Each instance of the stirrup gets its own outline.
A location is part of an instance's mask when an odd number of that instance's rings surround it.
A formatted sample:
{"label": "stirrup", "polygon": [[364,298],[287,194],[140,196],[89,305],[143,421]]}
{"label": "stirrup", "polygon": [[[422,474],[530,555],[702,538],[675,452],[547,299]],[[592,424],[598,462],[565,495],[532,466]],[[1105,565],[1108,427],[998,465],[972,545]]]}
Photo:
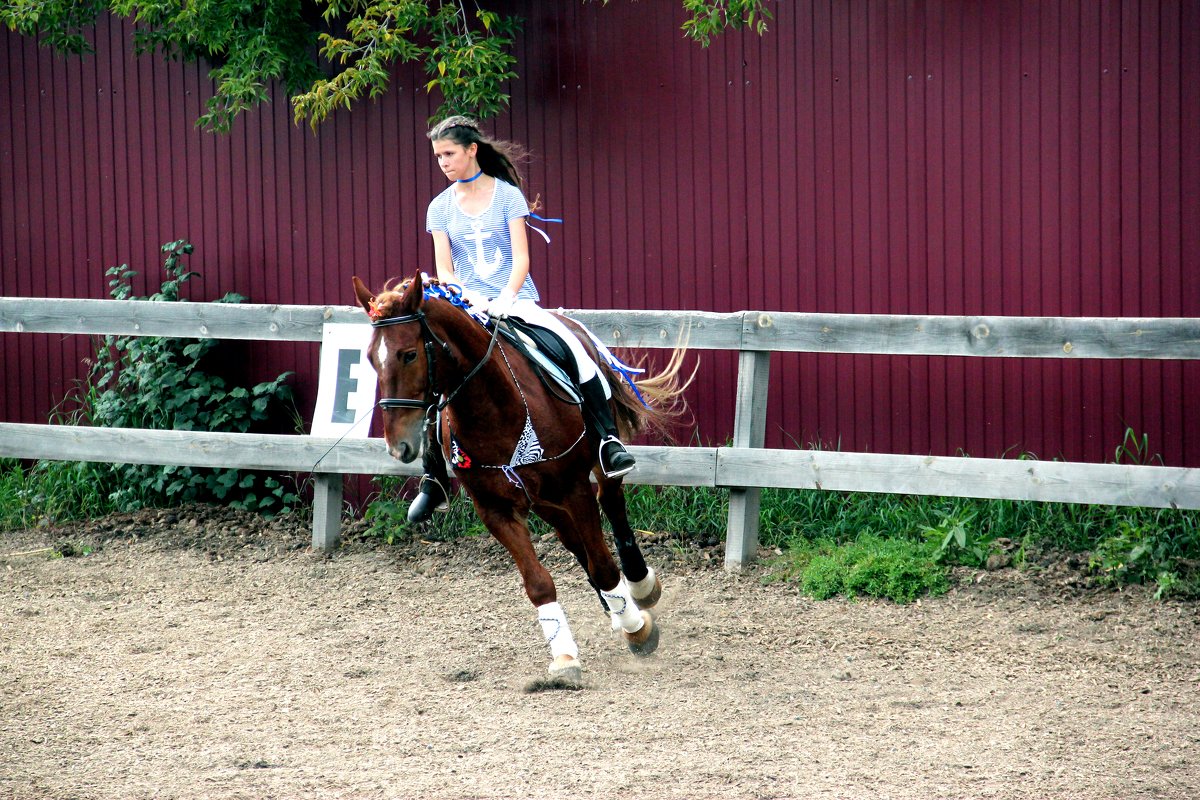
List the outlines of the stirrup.
{"label": "stirrup", "polygon": [[[601,470],[606,478],[616,478],[626,475],[636,467],[636,461],[616,436],[609,435],[602,440],[599,447],[598,458]],[[609,458],[605,458],[605,449],[615,447]]]}
{"label": "stirrup", "polygon": [[424,475],[421,480],[419,492],[409,506],[407,514],[407,520],[411,525],[425,522],[432,518],[434,512],[444,513],[449,511],[448,494],[440,482],[435,478],[429,475]]}

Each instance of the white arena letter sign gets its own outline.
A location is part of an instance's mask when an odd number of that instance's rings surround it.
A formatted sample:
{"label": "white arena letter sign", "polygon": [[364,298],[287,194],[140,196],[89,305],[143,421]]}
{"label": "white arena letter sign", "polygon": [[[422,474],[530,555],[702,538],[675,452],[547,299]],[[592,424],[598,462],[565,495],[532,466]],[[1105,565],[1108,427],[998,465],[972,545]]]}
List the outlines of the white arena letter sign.
{"label": "white arena letter sign", "polygon": [[373,329],[360,324],[329,323],[323,325],[319,372],[318,394],[310,433],[315,436],[334,437],[368,438],[375,402],[376,376],[368,361],[367,350]]}

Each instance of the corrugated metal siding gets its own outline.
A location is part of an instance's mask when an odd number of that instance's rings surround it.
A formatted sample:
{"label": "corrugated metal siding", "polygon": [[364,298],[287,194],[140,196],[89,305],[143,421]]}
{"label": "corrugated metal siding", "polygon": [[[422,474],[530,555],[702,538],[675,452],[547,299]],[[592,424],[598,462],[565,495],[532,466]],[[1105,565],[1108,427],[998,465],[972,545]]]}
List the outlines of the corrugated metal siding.
{"label": "corrugated metal siding", "polygon": [[[547,306],[959,314],[1200,316],[1200,2],[1035,2],[779,2],[769,35],[727,34],[705,50],[679,36],[683,13],[676,2],[603,4],[510,2],[504,6],[526,18],[511,111],[491,127],[531,147],[530,183],[564,224],[549,226],[553,245],[534,240],[534,270]],[[157,287],[160,242],[185,236],[197,244],[198,300],[236,291],[260,302],[347,303],[353,273],[377,284],[431,263],[433,253],[423,229],[425,203],[443,186],[422,134],[432,106],[416,70],[398,69],[392,92],[312,131],[292,124],[287,98],[276,88],[272,104],[243,118],[228,137],[214,137],[193,127],[210,89],[203,67],[132,58],[125,25],[105,22],[98,28],[96,57],[65,60],[5,31],[0,42],[0,294],[105,297],[105,267],[126,262],[140,270],[139,294]],[[991,456],[1013,451],[1090,461],[1110,460],[1126,426],[1145,433],[1167,463],[1200,465],[1199,365],[791,355],[774,356],[768,444],[836,446],[846,450]],[[75,338],[2,335],[0,345],[9,380],[0,395],[0,419],[41,421],[70,386],[90,348]],[[723,442],[732,429],[735,358],[707,353],[693,396],[701,440]],[[314,392],[315,346],[259,345],[241,350],[257,377],[295,368],[306,411]]]}

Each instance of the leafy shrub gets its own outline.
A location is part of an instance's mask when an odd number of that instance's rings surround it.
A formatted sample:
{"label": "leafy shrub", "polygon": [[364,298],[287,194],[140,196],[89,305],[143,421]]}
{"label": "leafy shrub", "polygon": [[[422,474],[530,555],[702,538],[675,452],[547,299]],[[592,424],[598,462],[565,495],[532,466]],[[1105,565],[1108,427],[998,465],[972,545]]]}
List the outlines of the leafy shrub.
{"label": "leafy shrub", "polygon": [[[216,340],[154,337],[108,336],[101,338],[85,385],[72,399],[76,407],[64,416],[68,422],[101,427],[238,432],[246,432],[290,407],[294,411],[288,373],[252,387],[231,386],[226,379],[210,371],[221,343]],[[100,468],[113,508],[124,511],[152,505],[219,501],[236,508],[266,513],[278,513],[296,505],[299,496],[275,475],[233,469],[112,463]],[[181,288],[198,273],[187,270],[182,259],[193,251],[193,245],[181,240],[163,244],[165,278],[158,292],[147,298],[134,297],[130,281],[137,273],[124,265],[108,269],[110,292],[113,299],[179,303]],[[245,298],[231,292],[216,302],[241,303]]]}
{"label": "leafy shrub", "polygon": [[1200,524],[1195,513],[1184,513],[1168,510],[1137,509],[1116,523],[1109,533],[1098,540],[1092,550],[1089,565],[1103,583],[1114,586],[1126,583],[1152,583],[1157,585],[1156,597],[1160,599],[1170,596],[1200,596]]}
{"label": "leafy shrub", "polygon": [[928,539],[937,544],[937,549],[934,554],[934,560],[939,563],[959,564],[974,567],[982,567],[992,551],[991,540],[982,537],[972,524],[978,512],[973,511],[961,514],[946,514],[937,526],[924,526],[923,531]]}

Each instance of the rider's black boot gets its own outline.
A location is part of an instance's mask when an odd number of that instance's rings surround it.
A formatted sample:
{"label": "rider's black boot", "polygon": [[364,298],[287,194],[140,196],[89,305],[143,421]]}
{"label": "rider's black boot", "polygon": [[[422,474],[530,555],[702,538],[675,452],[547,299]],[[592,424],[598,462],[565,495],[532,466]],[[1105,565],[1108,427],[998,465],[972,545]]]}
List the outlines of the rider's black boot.
{"label": "rider's black boot", "polygon": [[588,426],[599,441],[599,461],[603,474],[609,478],[620,477],[632,471],[636,465],[635,460],[617,437],[617,430],[608,399],[606,398],[602,382],[604,378],[598,375],[580,386],[584,402],[584,416]]}
{"label": "rider's black boot", "polygon": [[435,511],[444,512],[448,511],[448,492],[449,480],[442,452],[436,441],[427,441],[423,461],[424,474],[421,480],[419,492],[410,505],[407,514],[407,521],[412,524],[422,523],[430,520]]}

